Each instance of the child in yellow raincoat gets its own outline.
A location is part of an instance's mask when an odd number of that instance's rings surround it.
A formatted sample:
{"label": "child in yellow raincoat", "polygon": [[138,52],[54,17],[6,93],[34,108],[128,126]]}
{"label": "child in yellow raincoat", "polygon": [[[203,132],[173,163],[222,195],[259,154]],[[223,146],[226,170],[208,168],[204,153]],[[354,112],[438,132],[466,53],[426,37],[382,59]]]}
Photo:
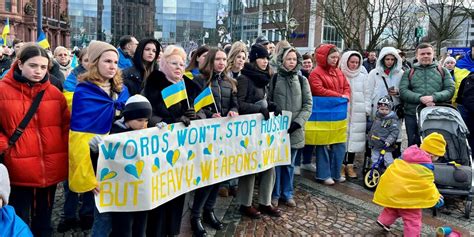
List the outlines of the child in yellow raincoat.
{"label": "child in yellow raincoat", "polygon": [[438,191],[434,183],[434,176],[433,172],[434,168],[432,161],[436,161],[439,157],[444,155],[446,151],[446,142],[442,135],[436,132],[426,136],[420,147],[413,145],[407,148],[404,152],[401,159],[397,159],[388,168],[382,176],[375,192],[373,202],[381,206],[385,207],[376,222],[387,231],[390,231],[390,227],[400,216],[403,220],[404,224],[404,237],[416,236],[420,236],[422,224],[422,208],[430,208],[443,202],[443,198]]}

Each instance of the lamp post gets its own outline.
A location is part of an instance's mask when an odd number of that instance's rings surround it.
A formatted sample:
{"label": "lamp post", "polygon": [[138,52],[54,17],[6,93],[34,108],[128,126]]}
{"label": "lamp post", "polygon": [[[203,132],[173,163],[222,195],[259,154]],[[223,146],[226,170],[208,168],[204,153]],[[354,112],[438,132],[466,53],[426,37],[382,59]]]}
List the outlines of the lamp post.
{"label": "lamp post", "polygon": [[42,10],[42,0],[37,0],[37,37],[38,39],[40,35],[42,30],[42,18],[43,14]]}

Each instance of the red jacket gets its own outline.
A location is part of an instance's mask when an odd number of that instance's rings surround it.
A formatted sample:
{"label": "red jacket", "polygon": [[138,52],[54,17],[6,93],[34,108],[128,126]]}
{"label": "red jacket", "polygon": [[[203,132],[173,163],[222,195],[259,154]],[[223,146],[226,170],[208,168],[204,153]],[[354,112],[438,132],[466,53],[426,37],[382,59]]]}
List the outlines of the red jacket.
{"label": "red jacket", "polygon": [[331,44],[325,44],[315,49],[315,60],[317,64],[316,68],[310,73],[309,79],[311,90],[313,96],[336,97],[341,97],[344,95],[350,98],[350,86],[344,75],[340,69],[336,67],[329,66],[327,63],[327,58],[329,54],[330,49],[335,47],[337,47]]}
{"label": "red jacket", "polygon": [[[14,78],[14,73],[17,68],[17,63],[14,63],[11,69],[0,83],[0,153],[6,151],[4,163],[9,171],[11,183],[11,185],[33,187],[46,187],[59,183],[67,178],[68,162],[68,135],[70,119],[70,114],[67,108],[66,101],[62,93],[47,80],[43,83],[36,83],[31,86],[25,82],[20,82],[18,78]],[[7,144],[9,139],[30,107],[35,97],[39,92],[45,89],[45,93],[37,111],[27,126],[24,132],[12,148],[7,150]]]}

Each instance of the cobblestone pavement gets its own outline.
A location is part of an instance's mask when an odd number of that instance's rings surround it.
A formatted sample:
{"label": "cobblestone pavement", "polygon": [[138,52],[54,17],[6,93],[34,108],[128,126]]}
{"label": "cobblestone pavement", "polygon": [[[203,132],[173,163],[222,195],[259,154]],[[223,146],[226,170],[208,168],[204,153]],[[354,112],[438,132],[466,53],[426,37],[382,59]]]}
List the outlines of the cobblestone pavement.
{"label": "cobblestone pavement", "polygon": [[[295,181],[295,198],[297,205],[296,209],[280,205],[283,215],[280,219],[263,215],[262,219],[254,220],[241,216],[238,210],[238,204],[233,197],[219,198],[215,211],[225,224],[225,228],[217,232],[206,225],[209,236],[402,236],[403,225],[400,220],[393,226],[391,233],[384,232],[375,222],[376,218],[382,209],[371,202],[372,192],[366,190],[359,185],[360,181],[342,183],[329,187],[316,183],[312,178],[313,174],[304,171],[302,176],[296,176]],[[433,236],[436,227],[448,225],[462,232],[466,236],[474,236],[474,220],[463,218],[463,203],[459,199],[447,208],[441,209],[437,216],[433,217],[430,210],[425,210],[423,220],[423,236]],[[58,190],[56,200],[53,221],[56,227],[60,219],[62,200],[62,190]],[[184,209],[181,236],[192,236],[189,221],[189,208]],[[89,236],[89,232],[77,229],[63,234],[56,233],[55,236]],[[188,195],[186,204],[190,206],[191,195]]]}

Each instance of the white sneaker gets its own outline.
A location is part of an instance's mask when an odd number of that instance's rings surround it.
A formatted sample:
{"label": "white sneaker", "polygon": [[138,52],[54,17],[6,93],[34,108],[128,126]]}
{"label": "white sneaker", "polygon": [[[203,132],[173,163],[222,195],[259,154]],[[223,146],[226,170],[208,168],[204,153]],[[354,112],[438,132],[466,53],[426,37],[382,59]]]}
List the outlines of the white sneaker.
{"label": "white sneaker", "polygon": [[346,178],[342,176],[337,180],[336,179],[337,182],[342,183],[346,181]]}
{"label": "white sneaker", "polygon": [[323,181],[324,186],[325,185],[330,186],[335,184],[334,180],[331,178],[329,178]]}
{"label": "white sneaker", "polygon": [[301,171],[300,166],[295,166],[294,169],[294,175],[301,175]]}
{"label": "white sneaker", "polygon": [[302,164],[301,167],[301,169],[306,170],[312,172],[316,172],[316,166],[313,164]]}

